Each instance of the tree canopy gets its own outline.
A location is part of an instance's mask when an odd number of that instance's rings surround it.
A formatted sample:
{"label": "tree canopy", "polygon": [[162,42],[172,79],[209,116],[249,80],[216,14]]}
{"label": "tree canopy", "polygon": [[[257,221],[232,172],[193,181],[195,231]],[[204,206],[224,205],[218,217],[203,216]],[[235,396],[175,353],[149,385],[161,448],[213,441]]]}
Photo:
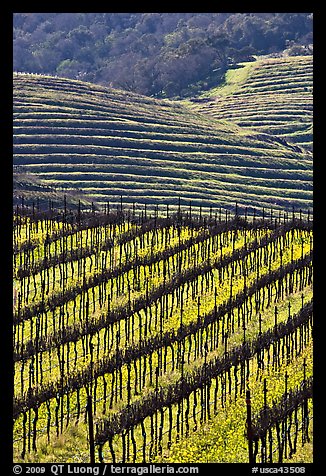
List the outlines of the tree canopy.
{"label": "tree canopy", "polygon": [[306,13],[15,13],[14,18],[14,71],[20,71],[55,75],[89,81],[108,86],[131,90],[142,94],[164,97],[183,96],[211,86],[221,81],[227,68],[235,62],[247,60],[256,54],[276,53],[284,50],[289,44],[301,47],[301,53],[305,46],[312,44],[312,14]]}

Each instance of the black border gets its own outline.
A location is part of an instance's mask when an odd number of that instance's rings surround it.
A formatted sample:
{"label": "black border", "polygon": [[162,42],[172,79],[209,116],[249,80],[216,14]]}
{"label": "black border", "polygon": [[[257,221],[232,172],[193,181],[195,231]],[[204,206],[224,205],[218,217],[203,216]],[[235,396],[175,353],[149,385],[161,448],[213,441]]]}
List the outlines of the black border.
{"label": "black border", "polygon": [[0,394],[1,424],[5,426],[0,430],[1,442],[1,455],[4,460],[2,464],[7,467],[12,461],[13,448],[12,423],[13,364],[12,359],[12,323],[11,319],[12,311],[12,218],[12,17],[11,12],[1,12],[1,26],[0,30],[2,50],[6,54],[2,56],[1,89],[1,116],[2,144],[1,191],[1,220],[3,224],[0,235],[1,239],[1,266],[0,270],[2,298],[0,302],[1,316],[1,347],[4,353],[0,361],[1,365]]}

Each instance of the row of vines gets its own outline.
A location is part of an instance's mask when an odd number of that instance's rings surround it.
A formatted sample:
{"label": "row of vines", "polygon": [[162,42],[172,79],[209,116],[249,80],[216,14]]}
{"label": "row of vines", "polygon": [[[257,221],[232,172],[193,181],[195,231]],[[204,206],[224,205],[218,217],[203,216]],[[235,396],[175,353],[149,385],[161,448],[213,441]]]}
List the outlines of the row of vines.
{"label": "row of vines", "polygon": [[[57,438],[77,427],[83,428],[79,453],[69,455],[70,461],[87,461],[90,431],[95,431],[96,460],[104,462],[190,461],[199,451],[196,440],[204,429],[215,442],[228,414],[230,436],[238,428],[240,447],[234,449],[239,460],[248,461],[248,442],[251,460],[282,461],[297,452],[297,435],[302,432],[302,443],[309,441],[312,385],[312,316],[313,248],[312,221],[293,214],[256,216],[222,214],[221,210],[195,213],[191,208],[161,215],[155,212],[105,208],[104,212],[67,210],[66,203],[61,213],[17,206],[14,213],[13,267],[14,283],[13,305],[14,363],[14,447],[16,459],[40,461],[39,444],[53,445]],[[213,442],[214,452],[209,461],[223,461],[228,451]],[[252,422],[245,413],[250,398],[255,412]],[[268,405],[266,385],[269,381],[274,381]],[[285,393],[281,375],[285,368],[287,377]],[[94,421],[94,429],[89,427],[90,411]]]}

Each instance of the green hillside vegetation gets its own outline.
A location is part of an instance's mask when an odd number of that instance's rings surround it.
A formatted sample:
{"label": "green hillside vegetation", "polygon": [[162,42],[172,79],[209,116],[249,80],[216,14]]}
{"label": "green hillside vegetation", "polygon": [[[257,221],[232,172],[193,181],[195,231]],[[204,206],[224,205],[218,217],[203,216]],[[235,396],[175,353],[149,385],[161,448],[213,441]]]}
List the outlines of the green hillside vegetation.
{"label": "green hillside vegetation", "polygon": [[46,180],[41,179],[34,174],[28,173],[22,167],[14,168],[13,177],[13,204],[14,206],[23,204],[25,206],[29,206],[33,205],[42,209],[47,209],[50,207],[61,207],[63,204],[63,197],[66,196],[66,204],[71,208],[75,208],[80,205],[89,209],[92,205],[90,200],[84,196],[83,192],[76,190],[71,190],[67,191],[49,186]]}
{"label": "green hillside vegetation", "polygon": [[13,17],[13,66],[15,71],[55,75],[123,89],[154,97],[190,97],[222,81],[228,66],[240,61],[248,61],[252,55],[280,52],[289,47],[304,54],[311,50],[313,13],[15,13]]}
{"label": "green hillside vegetation", "polygon": [[[310,462],[312,458],[312,418],[311,391],[295,405],[287,397],[298,389],[311,389],[313,368],[313,222],[306,220],[247,220],[241,216],[229,217],[228,221],[179,213],[153,220],[139,215],[140,209],[134,214],[77,214],[54,220],[46,213],[36,218],[31,214],[15,212],[13,232],[13,275],[15,279],[13,319],[14,402],[13,454],[16,462],[34,462],[80,463],[89,461],[88,424],[85,419],[86,403],[91,396],[96,448],[95,462],[149,463],[248,462],[248,443],[246,435],[246,390],[250,388],[253,420],[260,436],[257,440],[257,463],[293,463],[293,453],[297,462]],[[270,409],[274,418],[267,438],[257,417]],[[285,396],[284,413],[275,413]],[[263,440],[267,440],[268,452],[261,451]],[[289,431],[281,433],[275,423]]]}
{"label": "green hillside vegetation", "polygon": [[14,164],[24,166],[25,171],[37,177],[52,187],[63,187],[69,191],[80,190],[98,205],[120,201],[121,194],[125,204],[144,203],[149,205],[170,204],[172,208],[177,205],[179,196],[182,204],[203,205],[233,209],[235,202],[249,209],[267,207],[281,210],[294,208],[306,211],[312,205],[312,157],[305,151],[273,139],[263,133],[252,132],[226,121],[193,111],[181,104],[167,100],[159,100],[124,91],[111,89],[80,81],[35,75],[15,74],[14,82]]}
{"label": "green hillside vegetation", "polygon": [[270,58],[261,58],[249,63],[241,63],[239,69],[231,69],[227,72],[224,84],[200,96],[204,102],[195,102],[194,107],[198,110],[209,114],[217,118],[231,121],[240,126],[259,132],[263,132],[308,149],[312,149],[312,109],[313,63],[312,56],[294,56],[290,57]]}

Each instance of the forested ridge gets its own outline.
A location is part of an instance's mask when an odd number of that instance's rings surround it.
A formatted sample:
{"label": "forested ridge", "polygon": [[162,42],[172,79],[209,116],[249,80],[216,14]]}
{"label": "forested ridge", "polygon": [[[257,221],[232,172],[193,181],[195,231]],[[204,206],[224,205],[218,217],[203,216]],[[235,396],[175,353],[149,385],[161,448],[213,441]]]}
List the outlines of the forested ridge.
{"label": "forested ridge", "polygon": [[306,13],[15,13],[14,18],[14,71],[47,74],[93,82],[103,85],[132,91],[147,95],[166,97],[193,95],[222,81],[226,70],[240,61],[248,61],[254,56],[281,52],[287,49],[293,54],[311,52],[312,36],[312,14]]}

